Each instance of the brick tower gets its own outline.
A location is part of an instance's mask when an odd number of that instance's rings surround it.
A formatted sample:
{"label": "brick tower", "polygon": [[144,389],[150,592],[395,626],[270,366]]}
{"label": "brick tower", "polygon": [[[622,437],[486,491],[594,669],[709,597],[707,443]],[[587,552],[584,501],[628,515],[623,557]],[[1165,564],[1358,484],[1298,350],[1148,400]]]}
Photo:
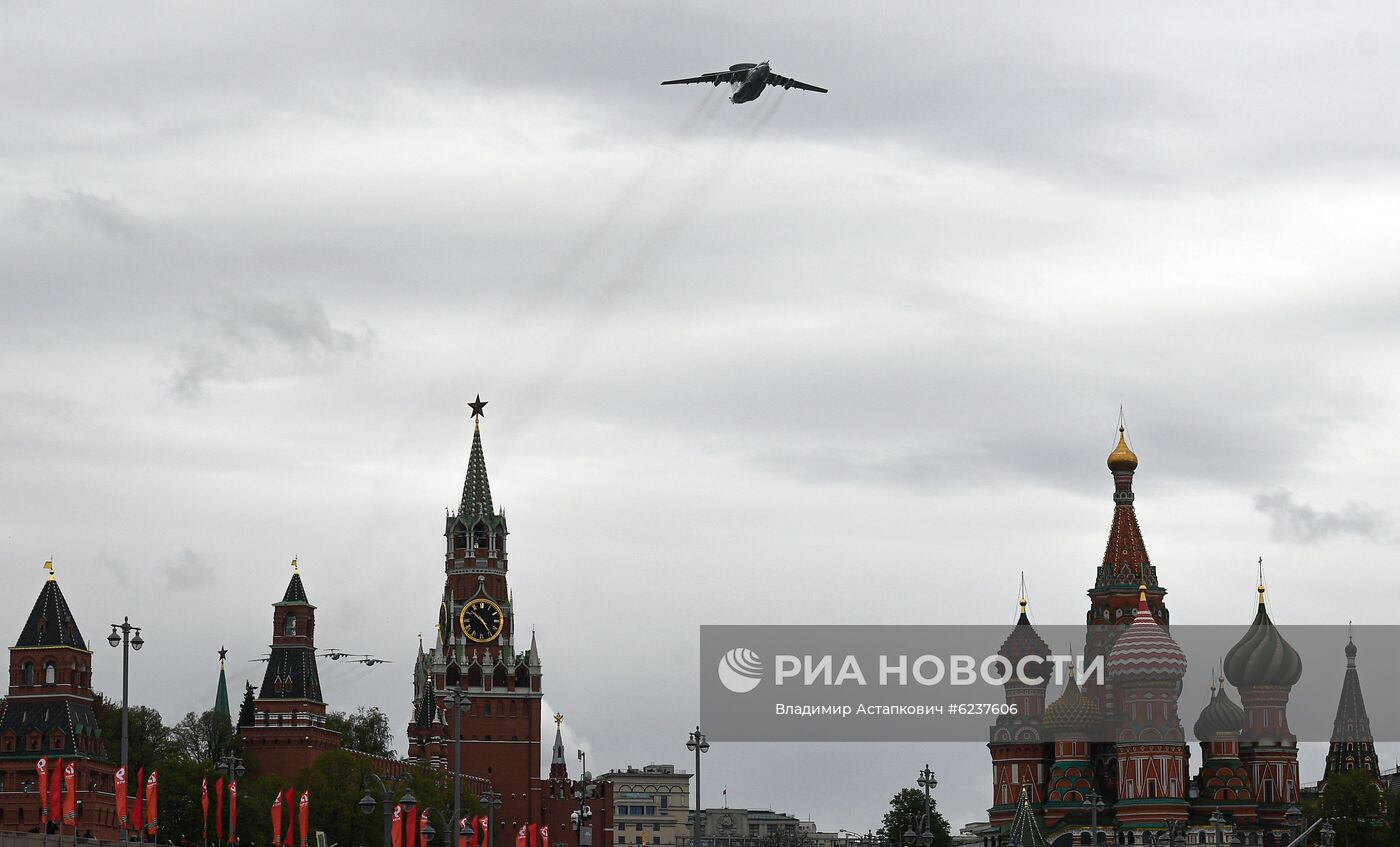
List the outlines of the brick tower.
{"label": "brick tower", "polygon": [[[462,771],[489,780],[503,802],[496,816],[497,840],[514,834],[523,823],[540,822],[543,787],[541,776],[542,668],[533,632],[527,649],[519,649],[515,613],[508,581],[507,526],[504,511],[494,508],[482,445],[480,423],[486,403],[477,398],[471,405],[475,426],[469,461],[458,511],[446,517],[445,579],[434,642],[428,651],[420,650],[414,673],[413,715],[408,728],[408,755],[411,761],[426,762],[445,769],[452,767],[454,732],[461,736]],[[472,705],[460,713],[448,701],[449,691],[464,690]]]}

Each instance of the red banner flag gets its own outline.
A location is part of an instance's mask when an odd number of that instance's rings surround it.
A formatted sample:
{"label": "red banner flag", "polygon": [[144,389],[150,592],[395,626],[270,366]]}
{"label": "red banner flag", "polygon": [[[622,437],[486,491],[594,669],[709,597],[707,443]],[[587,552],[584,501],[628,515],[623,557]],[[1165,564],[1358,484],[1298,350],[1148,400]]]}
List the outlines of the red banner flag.
{"label": "red banner flag", "polygon": [[300,816],[299,824],[301,835],[301,843],[302,847],[306,847],[308,841],[309,829],[309,808],[310,804],[309,789],[301,794],[299,806]]}
{"label": "red banner flag", "polygon": [[208,784],[207,777],[203,777],[201,784],[201,801],[203,828],[203,833],[202,840],[207,843],[208,827],[209,797],[208,792]]}
{"label": "red banner flag", "polygon": [[114,779],[114,785],[117,821],[119,827],[125,828],[127,824],[127,783],[125,767],[118,767]]}
{"label": "red banner flag", "polygon": [[217,779],[215,795],[216,799],[216,838],[218,842],[222,843],[223,839],[224,825],[224,780],[222,776]]}
{"label": "red banner flag", "polygon": [[475,817],[471,818],[462,818],[457,825],[457,847],[474,847],[474,834]]}
{"label": "red banner flag", "polygon": [[540,845],[539,837],[540,833],[540,828],[538,824],[532,823],[528,825],[528,838],[530,847],[539,847]]}
{"label": "red banner flag", "polygon": [[490,819],[486,816],[480,816],[478,819],[478,847],[487,847],[491,844]]}
{"label": "red banner flag", "polygon": [[283,804],[280,790],[274,797],[271,807],[272,837],[272,842],[275,847],[281,847],[282,819],[282,814]]}
{"label": "red banner flag", "polygon": [[141,840],[141,834],[143,830],[143,807],[144,768],[138,768],[138,772],[134,787],[134,814],[132,818],[132,829],[134,829],[138,841]]}
{"label": "red banner flag", "polygon": [[284,807],[287,813],[287,829],[284,843],[290,845],[295,843],[296,806],[295,801],[295,792],[293,787],[289,786],[284,793]]}
{"label": "red banner flag", "polygon": [[547,826],[542,825],[539,830],[541,847],[548,847],[548,837],[549,831]]}
{"label": "red banner flag", "polygon": [[404,817],[404,828],[403,847],[418,847],[418,819],[408,811]]}
{"label": "red banner flag", "polygon": [[516,847],[528,847],[528,829],[527,825],[522,825],[519,830],[516,837]]}
{"label": "red banner flag", "polygon": [[392,817],[391,826],[391,847],[403,847],[402,828],[403,809],[401,804],[395,804]]}
{"label": "red banner flag", "polygon": [[145,814],[146,830],[152,837],[154,842],[158,829],[158,781],[157,770],[153,769],[146,782],[146,809]]}
{"label": "red banner flag", "polygon": [[63,806],[63,821],[65,825],[77,827],[76,798],[76,770],[74,765],[70,762],[65,768],[63,777],[66,794]]}
{"label": "red banner flag", "polygon": [[55,760],[51,769],[49,791],[49,821],[55,823],[60,823],[62,812],[62,783],[63,759],[60,757]]}
{"label": "red banner flag", "polygon": [[238,784],[236,778],[229,783],[230,810],[229,808],[229,843],[236,843],[237,817]]}
{"label": "red banner flag", "polygon": [[41,805],[41,814],[40,819],[41,823],[48,818],[47,763],[47,757],[40,757],[37,761],[35,765]]}

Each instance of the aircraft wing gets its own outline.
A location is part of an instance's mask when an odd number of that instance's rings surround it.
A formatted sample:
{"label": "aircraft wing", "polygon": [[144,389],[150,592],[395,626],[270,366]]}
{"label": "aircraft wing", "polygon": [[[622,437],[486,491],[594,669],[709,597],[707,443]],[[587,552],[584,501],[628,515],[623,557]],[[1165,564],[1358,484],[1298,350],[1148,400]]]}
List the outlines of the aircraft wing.
{"label": "aircraft wing", "polygon": [[697,77],[664,81],[659,84],[663,85],[706,83],[717,85],[723,82],[733,82],[746,76],[747,70],[727,71],[707,73]]}
{"label": "aircraft wing", "polygon": [[779,86],[785,89],[794,88],[821,93],[828,93],[827,89],[808,84],[794,79],[770,73],[766,81],[769,86]]}

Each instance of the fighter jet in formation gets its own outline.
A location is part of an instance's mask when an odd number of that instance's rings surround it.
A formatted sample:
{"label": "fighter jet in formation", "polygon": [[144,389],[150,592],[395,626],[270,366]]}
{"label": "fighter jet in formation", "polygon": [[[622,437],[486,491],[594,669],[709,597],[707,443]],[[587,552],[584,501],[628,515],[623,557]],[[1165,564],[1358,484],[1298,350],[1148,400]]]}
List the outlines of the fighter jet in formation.
{"label": "fighter jet in formation", "polygon": [[730,83],[734,91],[729,98],[732,103],[739,104],[757,99],[769,85],[786,89],[794,88],[827,94],[827,89],[801,82],[797,80],[772,73],[768,60],[759,63],[740,63],[732,65],[729,70],[703,74],[699,77],[662,81],[662,85],[701,83],[710,83],[716,86],[723,82]]}

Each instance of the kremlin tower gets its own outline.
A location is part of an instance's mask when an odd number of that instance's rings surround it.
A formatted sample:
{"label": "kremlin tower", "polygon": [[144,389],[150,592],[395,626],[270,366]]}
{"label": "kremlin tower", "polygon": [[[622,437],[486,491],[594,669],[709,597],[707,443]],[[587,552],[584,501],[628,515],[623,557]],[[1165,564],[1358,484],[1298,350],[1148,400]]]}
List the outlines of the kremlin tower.
{"label": "kremlin tower", "polygon": [[1345,647],[1346,669],[1325,765],[1323,781],[1336,774],[1363,768],[1379,780],[1380,770],[1370,723],[1361,689],[1356,662],[1357,648],[1350,636]]}

